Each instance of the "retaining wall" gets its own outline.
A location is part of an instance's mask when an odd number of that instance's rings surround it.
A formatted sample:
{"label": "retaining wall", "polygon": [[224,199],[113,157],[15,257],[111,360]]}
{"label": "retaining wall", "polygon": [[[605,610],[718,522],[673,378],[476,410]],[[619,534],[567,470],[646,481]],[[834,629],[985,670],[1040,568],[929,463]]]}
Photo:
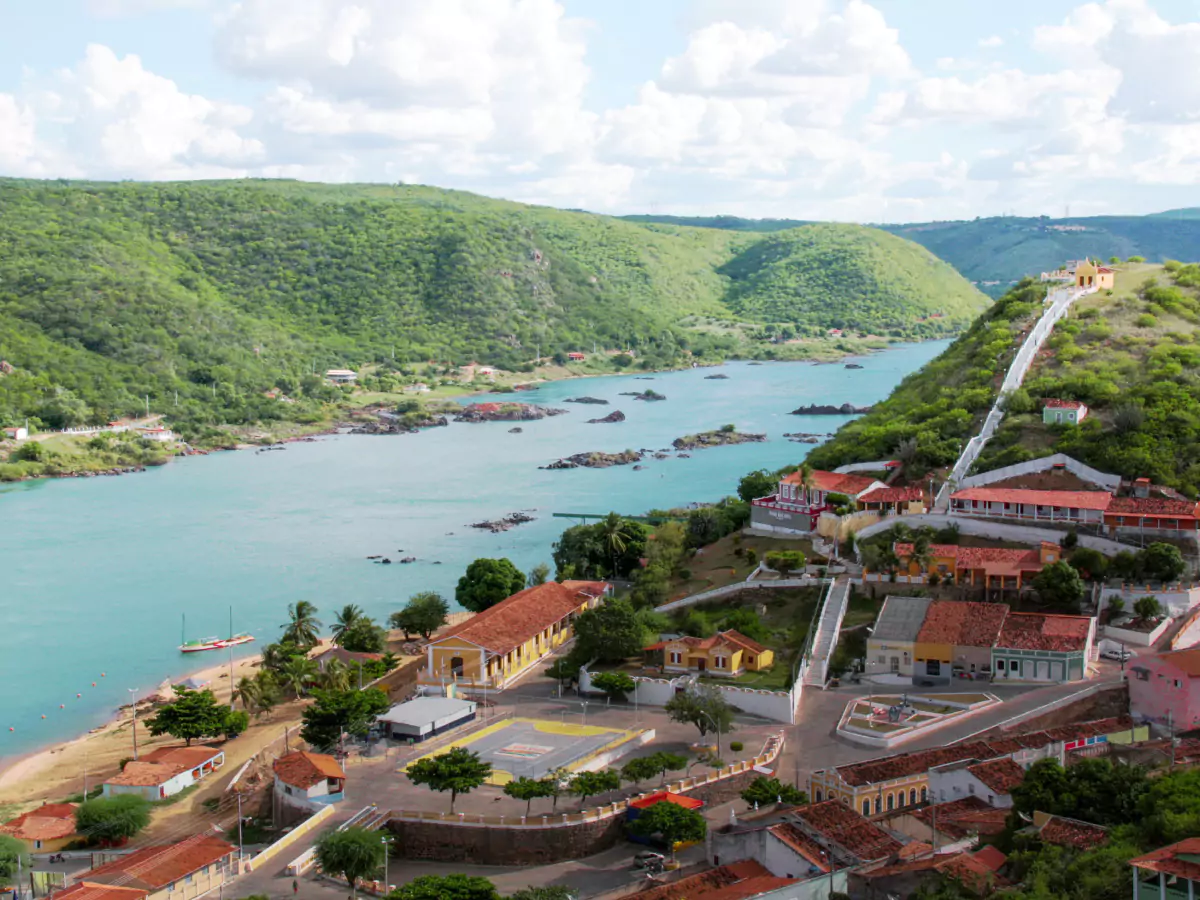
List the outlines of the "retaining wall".
{"label": "retaining wall", "polygon": [[672,601],[655,608],[656,612],[667,612],[692,606],[746,591],[752,591],[760,589],[776,589],[810,587],[820,582],[820,579],[803,577],[781,579],[770,581],[739,582],[702,592]]}
{"label": "retaining wall", "polygon": [[[796,704],[792,692],[759,690],[704,682],[708,686],[713,687],[731,704],[745,713],[788,724],[794,724]],[[676,678],[664,679],[634,677],[635,689],[630,699],[642,705],[663,706],[690,680],[690,676],[682,675]],[[591,692],[591,673],[584,668],[580,672],[579,690],[582,694]]]}
{"label": "retaining wall", "polygon": [[1057,701],[1053,701],[1029,714],[1015,717],[989,729],[969,735],[962,741],[998,738],[1017,731],[1028,732],[1049,729],[1075,723],[1120,716],[1129,715],[1129,696],[1127,683],[1114,685],[1095,685]]}
{"label": "retaining wall", "polygon": [[1125,609],[1131,611],[1135,600],[1148,596],[1154,596],[1173,618],[1182,616],[1200,604],[1200,585],[1168,585],[1155,587],[1124,584],[1119,587],[1104,587],[1101,592],[1101,609],[1107,608],[1108,602],[1112,597],[1120,597],[1125,603]]}
{"label": "retaining wall", "polygon": [[[1062,531],[1009,522],[999,522],[971,517],[956,517],[952,515],[926,514],[917,514],[900,517],[890,517],[859,531],[857,536],[861,539],[878,534],[891,528],[899,520],[914,528],[925,525],[940,529],[953,524],[959,528],[960,533],[997,539],[1037,543],[1044,541],[1058,543],[1067,531],[1066,522]],[[1082,533],[1078,533],[1079,544],[1109,555],[1137,548],[1112,540]]]}
{"label": "retaining wall", "polygon": [[1048,471],[1059,465],[1086,481],[1103,486],[1110,491],[1115,491],[1120,487],[1121,477],[1096,470],[1064,454],[1054,454],[1049,456],[1000,468],[964,478],[959,489],[983,486],[1014,477]]}
{"label": "retaining wall", "polygon": [[1150,632],[1139,631],[1106,625],[1103,629],[1103,638],[1113,641],[1118,641],[1127,645],[1149,647],[1154,645],[1170,626],[1172,620],[1165,616],[1162,621]]}
{"label": "retaining wall", "polygon": [[322,808],[312,816],[297,826],[291,831],[250,859],[245,862],[243,871],[247,872],[254,871],[311,832],[320,828],[329,819],[335,815],[335,807],[331,804]]}

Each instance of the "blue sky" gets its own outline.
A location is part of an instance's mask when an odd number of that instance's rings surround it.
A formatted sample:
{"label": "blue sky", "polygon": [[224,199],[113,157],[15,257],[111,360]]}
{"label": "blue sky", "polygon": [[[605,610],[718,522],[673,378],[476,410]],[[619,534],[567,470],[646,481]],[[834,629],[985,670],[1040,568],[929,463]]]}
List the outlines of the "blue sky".
{"label": "blue sky", "polygon": [[0,0],[0,176],[171,179],[259,176],[331,181],[412,181],[521,200],[619,213],[647,211],[877,221],[967,218],[979,215],[1145,212],[1200,203],[1200,3],[1195,0],[1007,0],[1002,4],[961,0],[362,0]]}

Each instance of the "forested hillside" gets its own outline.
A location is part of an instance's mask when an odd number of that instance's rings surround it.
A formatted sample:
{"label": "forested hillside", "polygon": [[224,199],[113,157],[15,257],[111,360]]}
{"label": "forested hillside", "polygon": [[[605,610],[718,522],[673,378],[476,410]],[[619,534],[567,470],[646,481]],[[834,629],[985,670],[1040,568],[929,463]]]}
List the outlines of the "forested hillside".
{"label": "forested hillside", "polygon": [[[997,296],[1021,278],[1056,268],[1062,262],[1087,256],[1103,258],[1140,256],[1157,263],[1170,259],[1200,259],[1200,209],[1179,209],[1151,215],[1062,218],[1036,217],[992,217],[973,220],[881,225],[876,227],[920,244],[974,282],[997,282],[980,288]],[[799,220],[770,219],[758,220],[727,216],[700,217],[630,216],[628,220],[643,222],[654,221],[743,232],[773,233],[807,224]]]}
{"label": "forested hillside", "polygon": [[710,358],[745,353],[743,333],[690,324],[748,320],[800,326],[797,334],[814,338],[833,327],[929,338],[963,327],[987,301],[960,279],[946,279],[918,246],[897,242],[886,259],[891,276],[857,270],[880,262],[873,254],[824,253],[810,237],[761,255],[757,273],[752,250],[762,235],[631,223],[609,217],[528,206],[426,187],[353,185],[335,186],[266,181],[159,184],[105,184],[0,180],[0,357],[16,368],[0,380],[0,423],[30,417],[55,426],[134,411],[149,401],[160,409],[169,402],[176,420],[232,422],[315,415],[312,403],[283,408],[261,394],[274,386],[302,400],[321,396],[310,374],[332,367],[478,360],[512,369],[530,367],[535,355],[598,347],[635,350],[640,365],[667,365],[693,354]]}

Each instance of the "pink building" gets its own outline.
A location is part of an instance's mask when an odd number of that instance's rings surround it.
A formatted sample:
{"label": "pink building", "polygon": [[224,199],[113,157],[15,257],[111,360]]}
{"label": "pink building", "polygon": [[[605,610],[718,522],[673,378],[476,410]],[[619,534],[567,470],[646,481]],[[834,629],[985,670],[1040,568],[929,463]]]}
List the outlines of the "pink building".
{"label": "pink building", "polygon": [[1131,712],[1136,716],[1180,730],[1187,730],[1200,726],[1200,646],[1181,650],[1137,657],[1130,667],[1128,680]]}

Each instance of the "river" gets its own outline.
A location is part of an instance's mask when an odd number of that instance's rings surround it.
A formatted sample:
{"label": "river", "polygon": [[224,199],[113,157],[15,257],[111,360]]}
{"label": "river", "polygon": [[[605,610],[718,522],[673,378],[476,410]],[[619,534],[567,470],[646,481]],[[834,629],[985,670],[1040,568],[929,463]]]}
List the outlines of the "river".
{"label": "river", "polygon": [[[943,351],[948,341],[901,345],[856,361],[863,369],[806,363],[730,364],[718,369],[580,379],[551,383],[516,398],[571,410],[565,415],[520,424],[524,433],[509,434],[512,423],[453,424],[414,435],[328,437],[267,453],[233,452],[181,459],[147,473],[115,478],[52,480],[0,486],[0,647],[0,758],[69,737],[107,720],[133,687],[148,693],[165,678],[215,664],[217,653],[182,657],[177,650],[185,612],[189,639],[225,633],[231,604],[237,629],[257,636],[245,653],[278,637],[288,603],[311,599],[327,625],[343,604],[355,603],[382,622],[417,590],[439,590],[452,598],[455,583],[471,559],[508,556],[524,571],[551,559],[551,543],[570,522],[551,513],[634,513],[728,496],[746,471],[798,463],[810,447],[781,438],[784,432],[832,432],[845,418],[788,416],[790,409],[812,403],[865,405],[883,399],[901,379]],[[727,424],[769,435],[768,442],[698,450],[688,459],[645,460],[642,472],[626,467],[541,472],[538,466],[577,452],[669,447],[674,438]],[[472,529],[469,523],[530,509],[537,520],[499,535]],[[668,396],[665,402],[641,402],[618,394],[650,388]],[[616,408],[628,417],[622,424],[585,424]],[[378,565],[366,556],[417,557],[411,565]],[[581,394],[607,399],[609,406],[562,403]],[[728,380],[705,379],[720,371]]]}

